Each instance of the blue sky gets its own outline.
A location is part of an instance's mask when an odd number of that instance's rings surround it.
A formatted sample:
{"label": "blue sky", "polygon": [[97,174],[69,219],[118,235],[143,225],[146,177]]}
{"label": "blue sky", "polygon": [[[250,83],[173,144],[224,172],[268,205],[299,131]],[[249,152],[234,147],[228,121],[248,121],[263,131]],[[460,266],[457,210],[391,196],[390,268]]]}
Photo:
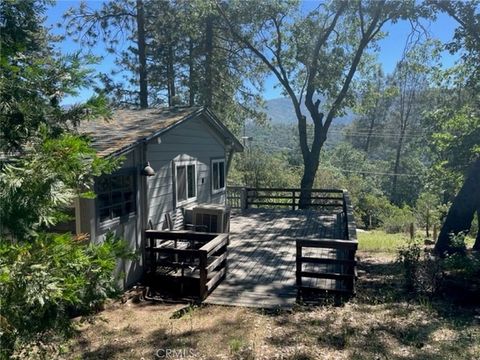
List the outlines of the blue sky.
{"label": "blue sky", "polygon": [[[378,58],[383,67],[385,73],[391,73],[393,70],[397,61],[401,58],[406,39],[411,30],[409,22],[403,21],[395,24],[387,24],[383,29],[389,34],[379,43],[380,49],[378,54]],[[451,18],[444,14],[439,14],[435,22],[424,22],[424,27],[428,29],[432,38],[435,38],[443,42],[451,41],[456,24]],[[63,28],[57,28],[53,25],[62,21],[62,15],[69,7],[75,7],[79,5],[79,1],[60,0],[52,7],[47,10],[46,25],[52,25],[52,31],[57,34],[64,34]],[[108,73],[114,66],[113,62],[114,60],[113,56],[106,53],[104,49],[103,43],[99,42],[95,48],[87,50],[95,55],[103,57],[103,60],[95,67],[95,71]],[[265,90],[263,96],[267,99],[277,98],[281,96],[281,89],[274,86],[277,84],[274,77],[271,76],[266,79]],[[87,51],[83,49],[70,38],[67,38],[59,44],[61,51],[67,53],[71,53],[80,50]],[[92,89],[82,89],[77,97],[65,99],[64,103],[68,104],[85,100],[92,95]],[[441,61],[444,67],[448,67],[454,64],[457,57],[444,52]],[[94,8],[101,6],[101,1],[88,1],[89,6]],[[307,8],[315,3],[314,1],[306,1],[303,6]]]}

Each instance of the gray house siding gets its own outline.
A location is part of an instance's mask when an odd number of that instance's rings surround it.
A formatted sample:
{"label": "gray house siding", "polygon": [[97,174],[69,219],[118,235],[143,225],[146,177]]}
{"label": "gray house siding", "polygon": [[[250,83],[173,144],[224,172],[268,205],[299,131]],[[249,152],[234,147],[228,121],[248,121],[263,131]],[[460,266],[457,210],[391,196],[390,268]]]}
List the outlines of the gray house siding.
{"label": "gray house siding", "polygon": [[[119,172],[125,171],[134,172],[136,192],[136,209],[135,213],[125,218],[120,218],[100,222],[98,212],[96,200],[86,199],[81,199],[79,203],[77,227],[77,233],[89,233],[91,241],[98,243],[104,240],[107,233],[111,231],[116,235],[128,242],[130,249],[142,255],[143,245],[142,222],[141,189],[143,180],[139,173],[139,165],[141,162],[141,149],[138,147],[123,155],[125,159],[120,169],[116,170]],[[141,277],[143,270],[143,255],[137,261],[125,260],[120,260],[117,265],[116,273],[125,276],[120,276],[121,280],[119,286],[126,287],[134,283]]]}
{"label": "gray house siding", "polygon": [[171,212],[180,207],[176,204],[174,167],[176,162],[194,161],[196,165],[196,175],[197,193],[196,200],[180,206],[189,206],[196,203],[225,203],[225,193],[212,194],[210,167],[212,159],[225,158],[225,146],[202,117],[197,117],[176,127],[167,133],[151,140],[147,145],[146,153],[147,159],[155,170],[156,175],[147,179],[147,217],[156,229],[164,228],[164,217],[167,212]]}
{"label": "gray house siding", "polygon": [[[164,217],[167,212],[172,212],[179,208],[175,198],[175,178],[174,164],[178,161],[195,161],[196,167],[196,200],[187,204],[182,204],[181,207],[188,206],[198,203],[225,203],[225,192],[212,194],[211,174],[210,170],[212,159],[226,159],[225,143],[201,115],[195,118],[181,123],[164,133],[151,139],[146,143],[140,143],[127,153],[122,155],[126,158],[119,171],[131,170],[135,172],[136,188],[136,210],[135,214],[122,219],[117,218],[100,223],[96,200],[80,199],[76,205],[77,233],[90,233],[91,241],[98,242],[102,241],[109,230],[128,241],[131,249],[136,251],[141,255],[138,261],[120,261],[116,272],[125,274],[120,285],[124,287],[128,287],[140,279],[143,273],[144,257],[144,230],[148,228],[150,221],[155,229],[164,229]],[[148,160],[156,175],[149,177],[144,177],[140,173]]]}

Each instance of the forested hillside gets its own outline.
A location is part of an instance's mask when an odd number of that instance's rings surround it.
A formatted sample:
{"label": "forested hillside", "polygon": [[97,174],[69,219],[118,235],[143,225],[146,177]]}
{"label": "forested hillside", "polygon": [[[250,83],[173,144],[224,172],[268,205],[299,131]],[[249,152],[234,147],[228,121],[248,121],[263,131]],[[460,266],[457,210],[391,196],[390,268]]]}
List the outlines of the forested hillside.
{"label": "forested hillside", "polygon": [[[265,113],[267,117],[272,123],[277,124],[296,124],[296,117],[294,108],[291,102],[288,98],[284,97],[282,98],[278,98],[267,100],[262,108]],[[336,119],[334,123],[341,125],[350,123],[353,119],[353,115],[350,109],[347,114]],[[306,109],[304,104],[302,104],[302,109],[305,110]]]}

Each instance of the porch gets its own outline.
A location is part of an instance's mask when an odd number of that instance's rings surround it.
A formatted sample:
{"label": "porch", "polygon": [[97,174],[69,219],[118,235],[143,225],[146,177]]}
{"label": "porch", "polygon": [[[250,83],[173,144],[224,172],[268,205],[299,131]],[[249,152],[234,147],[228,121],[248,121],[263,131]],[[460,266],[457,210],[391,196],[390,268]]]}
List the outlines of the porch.
{"label": "porch", "polygon": [[236,207],[243,204],[244,209],[237,209],[232,214],[230,225],[230,241],[228,253],[228,268],[226,277],[206,299],[204,303],[268,308],[277,307],[291,307],[299,297],[319,292],[346,295],[352,295],[355,290],[355,252],[357,244],[351,205],[347,193],[340,190],[315,190],[312,195],[312,207],[307,210],[298,210],[298,201],[299,189],[238,189],[230,190],[228,197],[231,206]]}
{"label": "porch", "polygon": [[[330,189],[314,190],[312,194],[312,206],[308,209],[298,209],[300,189],[258,189],[230,188],[227,199],[233,209],[230,221],[230,233],[224,235],[189,232],[175,232],[146,231],[150,242],[151,264],[168,265],[177,270],[168,274],[181,274],[180,284],[183,293],[188,293],[189,288],[194,289],[199,296],[198,300],[210,304],[270,308],[290,308],[298,300],[320,294],[350,296],[355,292],[356,267],[355,254],[357,243],[351,205],[346,191]],[[173,240],[184,242],[185,249],[158,247],[154,242],[161,238],[164,245]],[[169,258],[158,263],[153,253],[170,254]],[[175,254],[176,260],[172,261],[171,254]]]}

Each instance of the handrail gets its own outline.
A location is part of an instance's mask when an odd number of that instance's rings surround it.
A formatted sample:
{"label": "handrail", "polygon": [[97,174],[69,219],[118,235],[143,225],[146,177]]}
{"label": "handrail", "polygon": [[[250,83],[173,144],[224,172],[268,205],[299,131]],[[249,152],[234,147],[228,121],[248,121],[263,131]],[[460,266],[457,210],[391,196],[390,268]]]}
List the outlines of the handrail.
{"label": "handrail", "polygon": [[[252,207],[287,207],[296,210],[300,208],[300,201],[302,192],[302,188],[263,188],[231,186],[227,188],[227,205],[233,208],[237,208],[246,209]],[[345,190],[327,188],[323,189],[315,188],[315,189],[308,190],[310,201],[309,207],[314,208],[330,208],[341,207],[345,209]]]}
{"label": "handrail", "polygon": [[348,192],[349,191],[343,190],[344,206],[344,207],[343,211],[346,217],[346,222],[345,220],[346,227],[346,231],[347,239],[351,241],[357,241],[356,226],[353,213],[353,208]]}

